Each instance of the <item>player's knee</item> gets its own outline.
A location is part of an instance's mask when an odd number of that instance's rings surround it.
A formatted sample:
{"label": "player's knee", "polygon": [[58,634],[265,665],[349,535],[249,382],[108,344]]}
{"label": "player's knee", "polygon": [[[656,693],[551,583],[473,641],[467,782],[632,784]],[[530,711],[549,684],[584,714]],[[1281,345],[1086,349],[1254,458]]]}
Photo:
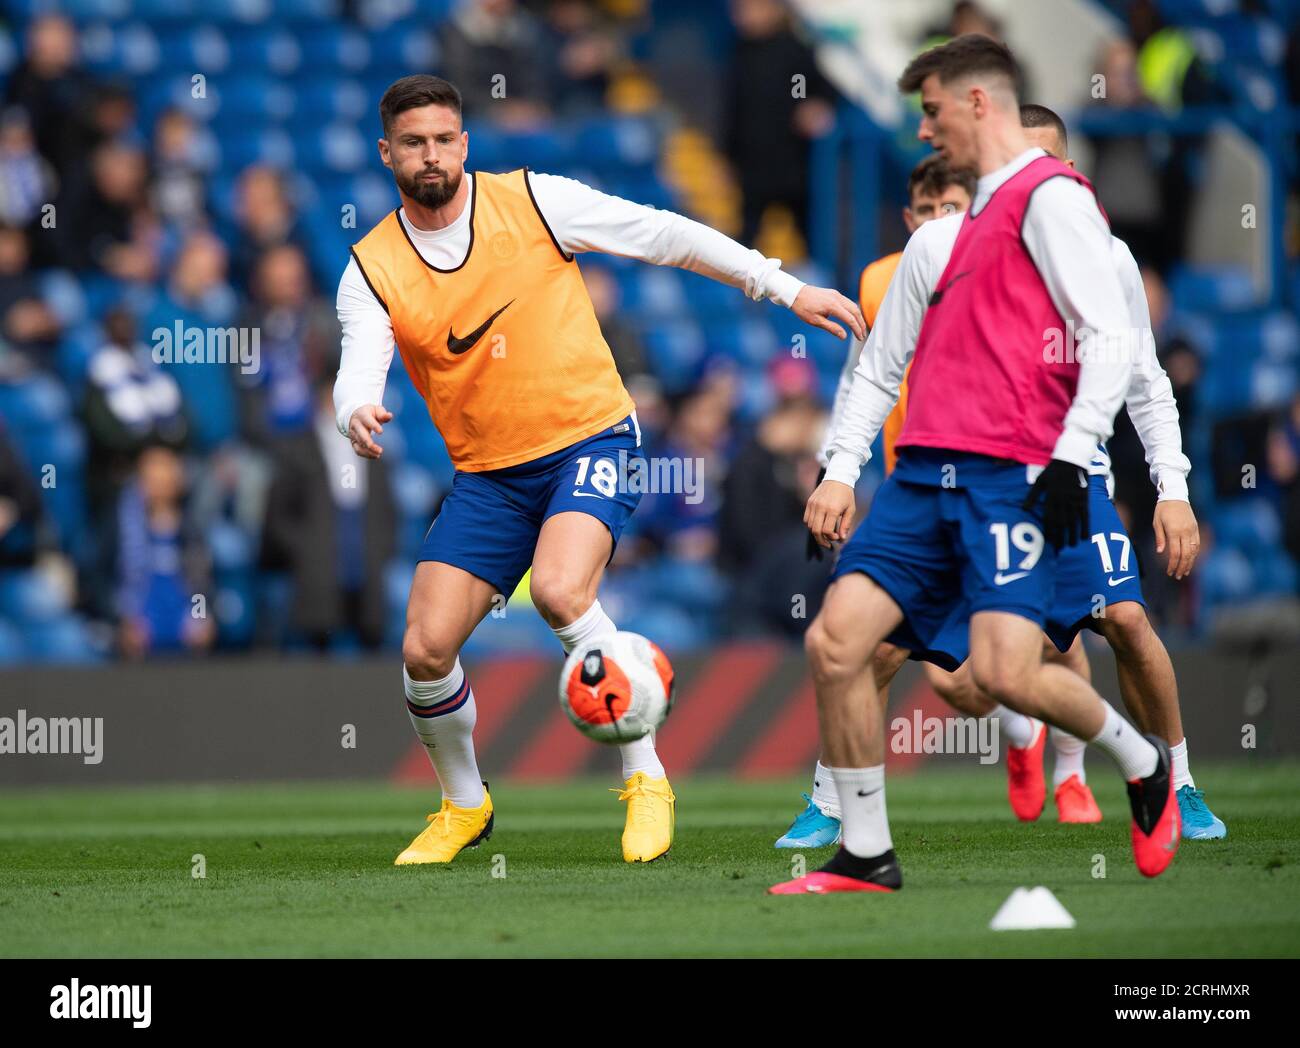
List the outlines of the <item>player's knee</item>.
{"label": "player's knee", "polygon": [[403,639],[402,654],[408,673],[416,680],[436,680],[446,676],[452,671],[458,654],[456,650],[417,625],[408,625]]}
{"label": "player's knee", "polygon": [[834,682],[852,674],[855,670],[850,665],[848,644],[828,629],[822,617],[818,615],[805,634],[804,643],[814,680],[819,683]]}
{"label": "player's knee", "polygon": [[535,568],[529,582],[530,596],[539,613],[554,628],[567,625],[582,616],[592,605],[595,595],[586,584],[559,573],[538,572]]}
{"label": "player's knee", "polygon": [[1037,705],[1030,677],[1018,668],[1004,665],[993,659],[988,662],[971,666],[974,684],[992,700],[1024,714],[1035,716]]}
{"label": "player's knee", "polygon": [[1151,627],[1143,606],[1134,601],[1126,601],[1108,606],[1101,622],[1101,629],[1108,642],[1117,653],[1138,650],[1145,641]]}

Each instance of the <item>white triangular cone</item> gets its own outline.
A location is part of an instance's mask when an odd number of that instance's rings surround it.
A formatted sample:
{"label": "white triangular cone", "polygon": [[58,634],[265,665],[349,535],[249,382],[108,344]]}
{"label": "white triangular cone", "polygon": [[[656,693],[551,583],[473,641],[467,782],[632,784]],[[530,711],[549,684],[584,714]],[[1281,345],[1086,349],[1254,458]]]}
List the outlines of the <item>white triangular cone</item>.
{"label": "white triangular cone", "polygon": [[999,909],[990,923],[990,930],[1023,930],[1057,928],[1074,928],[1076,921],[1047,887],[1039,886],[1032,889],[1016,888]]}

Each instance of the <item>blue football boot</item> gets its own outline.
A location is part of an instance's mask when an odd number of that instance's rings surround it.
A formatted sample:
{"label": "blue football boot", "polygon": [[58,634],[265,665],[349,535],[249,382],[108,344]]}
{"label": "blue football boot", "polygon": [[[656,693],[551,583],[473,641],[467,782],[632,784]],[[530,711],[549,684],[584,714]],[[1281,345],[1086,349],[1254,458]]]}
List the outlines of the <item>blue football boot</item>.
{"label": "blue football boot", "polygon": [[1225,824],[1211,812],[1205,803],[1203,792],[1190,785],[1185,785],[1176,792],[1181,819],[1183,839],[1202,840],[1226,838],[1227,833]]}
{"label": "blue football boot", "polygon": [[816,848],[834,844],[840,840],[841,824],[839,819],[826,815],[812,801],[811,796],[805,793],[801,795],[807,806],[795,819],[788,831],[775,844],[775,848]]}

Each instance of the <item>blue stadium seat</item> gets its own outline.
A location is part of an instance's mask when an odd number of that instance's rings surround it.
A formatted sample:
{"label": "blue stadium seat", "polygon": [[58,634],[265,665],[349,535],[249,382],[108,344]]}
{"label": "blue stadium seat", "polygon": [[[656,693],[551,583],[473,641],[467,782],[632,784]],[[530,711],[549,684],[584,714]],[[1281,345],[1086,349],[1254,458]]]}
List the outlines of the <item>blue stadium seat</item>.
{"label": "blue stadium seat", "polygon": [[1233,267],[1193,267],[1189,265],[1174,266],[1170,276],[1169,288],[1174,306],[1190,310],[1214,309],[1229,312],[1252,308],[1258,304],[1259,295],[1249,271]]}
{"label": "blue stadium seat", "polygon": [[63,664],[92,664],[103,660],[106,655],[105,644],[102,637],[95,634],[82,619],[67,613],[47,623],[31,626],[23,631],[28,656],[32,661]]}
{"label": "blue stadium seat", "polygon": [[1276,511],[1269,500],[1258,497],[1243,497],[1217,505],[1211,514],[1216,545],[1236,547],[1249,555],[1276,549],[1281,541],[1281,524]]}
{"label": "blue stadium seat", "polygon": [[1241,550],[1230,547],[1215,547],[1202,560],[1197,569],[1200,576],[1201,593],[1207,606],[1239,603],[1253,596],[1255,582],[1254,573],[1249,559]]}
{"label": "blue stadium seat", "polygon": [[585,123],[578,132],[577,146],[582,162],[598,168],[625,171],[638,168],[649,169],[657,162],[659,150],[659,137],[651,121],[641,117],[613,116],[595,118]]}
{"label": "blue stadium seat", "polygon": [[688,309],[687,300],[683,285],[682,272],[672,268],[642,265],[622,271],[619,280],[623,309],[646,320],[665,319],[682,316]]}
{"label": "blue stadium seat", "polygon": [[686,392],[699,377],[707,354],[707,347],[701,328],[691,321],[678,320],[668,323],[657,324],[642,331],[642,335],[652,370],[659,379],[666,393],[672,395]]}
{"label": "blue stadium seat", "polygon": [[759,317],[741,314],[721,319],[705,326],[706,339],[710,354],[720,353],[734,360],[745,368],[761,368],[782,348],[771,325]]}
{"label": "blue stadium seat", "polygon": [[297,162],[307,170],[357,173],[374,162],[374,143],[359,132],[354,122],[335,122],[323,127],[312,127],[301,130],[295,136]]}
{"label": "blue stadium seat", "polygon": [[302,67],[307,70],[320,69],[333,69],[345,74],[364,72],[371,65],[372,53],[370,41],[362,31],[348,25],[322,22],[305,27],[296,35],[302,50]]}
{"label": "blue stadium seat", "polygon": [[363,81],[353,78],[333,76],[317,76],[304,80],[299,80],[294,86],[296,101],[295,111],[299,120],[314,124],[337,120],[361,121],[377,107],[377,101],[371,98]]}
{"label": "blue stadium seat", "polygon": [[0,572],[0,617],[26,626],[54,622],[69,610],[67,595],[44,574],[35,570],[10,570]]}
{"label": "blue stadium seat", "polygon": [[81,47],[83,58],[88,69],[109,74],[127,74],[137,77],[152,75],[160,69],[164,57],[157,34],[152,26],[142,20],[123,23],[110,23],[98,22],[86,27],[81,34]]}
{"label": "blue stadium seat", "polygon": [[1251,402],[1253,407],[1263,410],[1270,410],[1284,407],[1300,389],[1298,382],[1297,369],[1294,362],[1276,362],[1261,360],[1255,362],[1251,369]]}
{"label": "blue stadium seat", "polygon": [[341,18],[343,11],[343,0],[270,0],[275,20],[279,22],[303,23],[314,22],[331,22]]}
{"label": "blue stadium seat", "polygon": [[291,32],[281,25],[251,26],[228,29],[227,36],[234,68],[265,71],[277,77],[288,76],[297,72],[302,66],[302,49]]}
{"label": "blue stadium seat", "polygon": [[209,75],[223,73],[231,70],[231,49],[224,30],[210,24],[191,26],[183,24],[175,26],[160,27],[157,33],[162,65],[176,70]]}
{"label": "blue stadium seat", "polygon": [[267,121],[288,120],[295,115],[295,94],[286,84],[271,77],[257,76],[235,78],[221,78],[220,82],[209,84],[208,89],[213,101],[219,129],[224,141],[240,133],[241,128],[245,129]]}
{"label": "blue stadium seat", "polygon": [[12,666],[20,664],[26,661],[28,657],[27,647],[21,631],[14,625],[0,618],[0,666]]}

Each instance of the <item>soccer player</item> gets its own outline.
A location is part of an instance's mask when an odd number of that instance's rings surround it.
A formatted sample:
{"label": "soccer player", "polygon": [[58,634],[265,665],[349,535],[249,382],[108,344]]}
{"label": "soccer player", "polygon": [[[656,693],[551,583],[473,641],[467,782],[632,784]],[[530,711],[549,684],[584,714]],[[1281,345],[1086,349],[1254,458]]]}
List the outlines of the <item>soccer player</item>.
{"label": "soccer player", "polygon": [[[337,425],[364,459],[383,454],[377,439],[393,415],[381,405],[386,376],[395,344],[456,465],[454,483],[424,541],[411,589],[403,647],[405,697],[412,724],[428,751],[443,791],[441,808],[395,863],[444,863],[491,834],[494,805],[478,770],[472,735],[476,720],[475,696],[458,659],[460,648],[500,595],[508,598],[531,565],[530,596],[566,651],[616,629],[595,596],[606,564],[640,494],[619,480],[619,463],[643,457],[636,415],[598,324],[574,256],[579,251],[600,251],[693,270],[790,308],[804,321],[845,337],[836,317],[862,337],[862,319],[855,305],[833,290],[805,286],[772,260],[682,216],[610,197],[573,180],[516,170],[506,174],[465,171],[469,137],[462,127],[460,94],[447,80],[424,75],[398,79],[381,98],[379,156],[393,174],[402,203],[354,246],[336,300],[344,337],[335,393]],[[627,862],[654,860],[672,843],[675,798],[650,736],[621,747],[627,813],[621,848]]]}
{"label": "soccer player", "polygon": [[[1091,541],[1062,550],[1048,632],[1055,645],[1045,645],[1044,654],[1089,679],[1091,670],[1078,633],[1085,626],[1103,634],[1116,654],[1122,698],[1136,724],[1170,742],[1183,839],[1216,839],[1226,836],[1226,827],[1209,809],[1190,775],[1172,662],[1148,620],[1137,576],[1127,572],[1129,541],[1109,498],[1113,485],[1106,448],[1100,446],[1089,470]],[[1125,401],[1145,448],[1158,499],[1154,523],[1158,552],[1170,551],[1167,572],[1182,577],[1191,571],[1199,547],[1198,528],[1188,500],[1186,476],[1191,467],[1182,451],[1177,409],[1169,382],[1156,357],[1154,339],[1147,336]],[[1017,817],[1029,822],[1040,815],[1046,797],[1042,756],[1047,734],[1042,723],[999,706],[975,687],[967,663],[953,674],[925,662],[926,675],[939,696],[969,715],[997,715],[1008,738],[1009,797]],[[1102,815],[1086,783],[1082,741],[1052,727],[1049,734],[1055,751],[1054,798],[1061,823],[1099,822]],[[839,840],[839,804],[830,773],[819,763],[814,774],[814,792],[778,847],[816,847]],[[1019,110],[1028,141],[1073,168],[1064,121],[1045,105],[1025,104]],[[1149,334],[1150,320],[1140,271],[1125,243],[1112,237],[1114,257],[1136,329]],[[874,673],[882,694],[907,654],[884,644],[876,654]],[[904,402],[901,397],[884,430],[887,469],[891,468],[890,424]],[[871,323],[876,312],[863,302],[864,317]],[[958,229],[950,224],[951,241]]]}
{"label": "soccer player", "polygon": [[[921,138],[953,165],[976,169],[977,195],[967,213],[926,223],[912,236],[880,310],[831,441],[828,475],[809,500],[804,521],[823,547],[848,538],[854,503],[853,487],[915,354],[897,467],[879,489],[867,518],[842,551],[822,609],[805,636],[819,705],[822,744],[842,807],[843,845],[823,869],[771,889],[778,894],[895,890],[902,885],[885,809],[883,719],[871,658],[884,639],[955,670],[958,661],[942,649],[944,627],[969,620],[970,665],[976,684],[1001,704],[1097,744],[1113,757],[1129,787],[1134,858],[1142,874],[1155,877],[1171,863],[1180,839],[1168,743],[1135,730],[1079,675],[1042,660],[1041,634],[1050,606],[1060,550],[1089,536],[1087,472],[1129,387],[1136,353],[1124,294],[1115,270],[1107,224],[1086,178],[1029,143],[1020,124],[1014,59],[1004,44],[968,34],[918,56],[902,74],[900,90],[922,92]],[[934,252],[944,225],[960,225],[947,262]]]}

